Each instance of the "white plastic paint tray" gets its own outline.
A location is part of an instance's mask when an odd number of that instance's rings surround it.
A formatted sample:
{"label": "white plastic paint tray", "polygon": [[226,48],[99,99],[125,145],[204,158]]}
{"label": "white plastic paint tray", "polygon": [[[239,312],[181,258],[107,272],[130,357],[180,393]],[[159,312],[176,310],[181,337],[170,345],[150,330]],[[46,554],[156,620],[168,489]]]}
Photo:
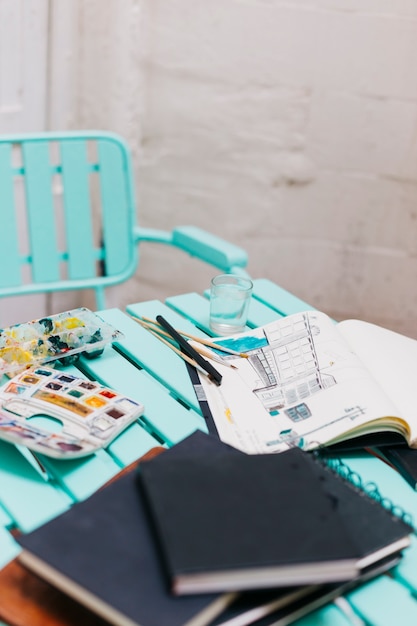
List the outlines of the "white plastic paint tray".
{"label": "white plastic paint tray", "polygon": [[25,368],[57,360],[65,366],[76,362],[81,354],[93,358],[100,355],[107,344],[120,338],[124,335],[87,308],[78,308],[73,310],[11,326],[0,330],[0,374],[13,375]]}

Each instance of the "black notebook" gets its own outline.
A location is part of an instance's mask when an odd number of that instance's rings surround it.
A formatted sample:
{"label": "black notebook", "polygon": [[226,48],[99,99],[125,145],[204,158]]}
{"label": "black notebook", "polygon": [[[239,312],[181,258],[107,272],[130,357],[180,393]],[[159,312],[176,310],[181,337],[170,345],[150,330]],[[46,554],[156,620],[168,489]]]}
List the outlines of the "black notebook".
{"label": "black notebook", "polygon": [[136,485],[134,473],[129,473],[35,531],[17,538],[24,549],[19,558],[24,565],[113,624],[123,626],[201,626],[210,623],[234,598],[234,594],[217,594],[178,598],[170,596],[160,564],[145,510]]}
{"label": "black notebook", "polygon": [[240,594],[236,601],[223,612],[219,617],[214,620],[210,626],[286,626],[346,594],[350,592],[357,587],[385,573],[399,563],[399,556],[386,559],[362,572],[359,577],[346,582],[289,588],[271,590],[261,590]]}
{"label": "black notebook", "polygon": [[361,571],[408,546],[413,528],[386,510],[377,502],[367,497],[298,447],[276,455],[232,454],[226,450],[215,454],[178,454],[174,448],[155,459],[140,465],[138,477],[154,521],[172,590],[177,594],[187,594],[345,581],[357,577]]}

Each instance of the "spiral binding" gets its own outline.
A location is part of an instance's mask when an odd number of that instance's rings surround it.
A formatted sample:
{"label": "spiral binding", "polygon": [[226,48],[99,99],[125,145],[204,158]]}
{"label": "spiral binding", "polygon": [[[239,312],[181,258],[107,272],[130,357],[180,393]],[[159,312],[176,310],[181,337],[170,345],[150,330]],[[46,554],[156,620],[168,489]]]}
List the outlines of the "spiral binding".
{"label": "spiral binding", "polygon": [[325,457],[321,456],[319,450],[315,450],[312,455],[323,465],[349,482],[355,487],[369,497],[378,502],[393,515],[412,527],[416,534],[417,529],[414,523],[412,515],[407,512],[401,507],[393,503],[392,500],[382,495],[377,485],[372,481],[365,483],[359,474],[351,469],[342,459],[333,457]]}

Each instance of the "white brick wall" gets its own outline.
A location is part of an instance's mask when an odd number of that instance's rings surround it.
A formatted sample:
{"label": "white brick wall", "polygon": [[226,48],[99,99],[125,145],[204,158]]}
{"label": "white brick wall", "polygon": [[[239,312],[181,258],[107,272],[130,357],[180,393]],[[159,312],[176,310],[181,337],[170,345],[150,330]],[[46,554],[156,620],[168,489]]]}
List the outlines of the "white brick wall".
{"label": "white brick wall", "polygon": [[[81,31],[77,125],[100,126],[124,133],[136,155],[140,219],[145,226],[169,227],[179,223],[195,222],[248,248],[252,275],[269,277],[336,317],[362,317],[417,335],[417,2],[410,0],[130,0],[126,2],[89,0],[79,3]],[[144,248],[142,282],[111,294],[115,303],[197,288],[208,282],[211,272],[192,272],[193,264],[165,260],[165,253]]]}

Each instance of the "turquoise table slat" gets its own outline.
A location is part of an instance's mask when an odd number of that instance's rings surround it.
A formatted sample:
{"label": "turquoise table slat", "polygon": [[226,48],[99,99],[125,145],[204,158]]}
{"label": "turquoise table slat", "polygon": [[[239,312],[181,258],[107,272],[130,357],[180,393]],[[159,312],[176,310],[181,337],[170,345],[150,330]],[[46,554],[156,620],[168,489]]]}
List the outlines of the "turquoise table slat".
{"label": "turquoise table slat", "polygon": [[395,625],[408,626],[415,626],[417,623],[417,601],[404,586],[386,576],[377,579],[359,587],[345,596],[352,607],[366,623],[372,626],[391,626]]}
{"label": "turquoise table slat", "polygon": [[297,626],[353,626],[352,620],[336,605],[332,603],[296,621]]}
{"label": "turquoise table slat", "polygon": [[[143,421],[148,427],[150,432],[155,434],[158,439],[172,445],[186,437],[197,429],[206,431],[206,425],[200,414],[178,402],[165,388],[145,372],[138,369],[114,351],[108,349],[99,359],[83,362],[83,366],[98,380],[123,392],[143,403],[145,407]],[[123,330],[113,315],[106,316],[106,321],[114,324]],[[119,437],[118,445],[122,446],[126,433],[122,433]],[[138,324],[126,317],[128,322],[139,328]],[[129,440],[127,444],[130,450],[131,444]],[[179,367],[183,367],[182,362]]]}
{"label": "turquoise table slat", "polygon": [[[108,446],[107,451],[108,455],[113,459],[120,469],[125,467],[145,454],[154,447],[161,445],[159,440],[155,439],[143,426],[138,423],[134,423],[119,436]],[[120,381],[113,378],[109,379],[101,370],[108,369],[108,363],[101,357],[94,361],[82,360],[82,365],[92,378],[99,380],[103,383],[122,391],[122,387],[118,385]],[[110,371],[114,369],[114,357],[117,357],[117,363],[121,363],[125,360],[108,347],[106,350],[106,356],[112,355]],[[126,392],[129,396],[143,402],[144,401],[129,388]],[[70,373],[77,375],[84,375],[83,372],[76,370]],[[120,372],[120,366],[116,366],[115,369]],[[94,364],[99,365],[105,367],[94,367]],[[127,368],[134,367],[128,363]],[[121,367],[126,367],[124,363]]]}
{"label": "turquoise table slat", "polygon": [[[161,443],[153,437],[138,423],[134,423],[108,446],[107,452],[120,468],[125,467],[136,460],[147,452],[152,448]],[[94,368],[94,363],[99,363],[103,362],[102,357],[100,359],[90,362],[86,360],[82,361],[85,370],[89,372],[90,376],[102,381],[103,383],[121,390],[117,385],[117,381],[107,382],[105,376],[99,374],[97,368]],[[66,371],[71,370],[71,373],[78,376],[85,375],[82,371],[66,367]],[[126,393],[133,398],[135,396],[135,392],[129,389]],[[110,352],[114,358],[114,352],[107,346],[106,353]],[[121,362],[121,356],[117,355],[118,362]],[[107,370],[107,363],[105,367]],[[139,397],[136,398],[141,401]]]}
{"label": "turquoise table slat", "polygon": [[411,592],[417,596],[417,538],[413,537],[412,545],[406,550],[404,557],[394,570],[393,574],[395,579],[400,582],[405,586],[409,588]]}
{"label": "turquoise table slat", "polygon": [[0,527],[11,527],[13,523],[13,520],[9,514],[4,508],[4,507],[0,505]]}
{"label": "turquoise table slat", "polygon": [[[140,421],[149,432],[158,440],[172,445],[183,439],[196,430],[206,430],[205,423],[202,417],[194,411],[188,409],[169,394],[167,390],[157,382],[143,372],[138,371],[135,385],[136,397],[145,405],[145,412]],[[130,370],[122,364],[110,379],[114,381],[118,376],[122,379],[119,385],[110,385],[121,390],[129,378]],[[97,379],[102,380],[100,363],[95,364],[94,370],[97,374]],[[127,433],[122,433],[118,439],[118,446],[122,447]],[[132,442],[127,438],[127,450],[131,448]],[[104,371],[103,376],[109,373]]]}
{"label": "turquoise table slat", "polygon": [[[406,482],[398,472],[379,459],[371,455],[343,455],[343,459],[351,470],[358,473],[364,483],[372,482],[376,484],[382,497],[395,506],[400,508],[412,517],[414,525],[417,526],[417,499],[415,490]],[[393,572],[394,577],[411,589],[415,593],[417,593],[417,551],[414,540],[413,546],[405,550],[400,564]]]}
{"label": "turquoise table slat", "polygon": [[[200,295],[192,293],[181,296],[166,299],[166,304],[161,303],[160,301],[156,300],[128,305],[127,310],[129,314],[138,317],[142,316],[155,319],[156,315],[160,314],[168,319],[168,321],[181,331],[185,331],[200,337],[207,337],[206,326],[209,320],[203,321],[207,314],[207,301]],[[185,314],[185,316],[180,306],[177,310],[171,305],[173,301],[177,301],[177,298],[192,303],[199,311],[194,316]],[[188,306],[188,311],[192,308]]]}
{"label": "turquoise table slat", "polygon": [[314,310],[314,307],[308,304],[283,288],[267,279],[255,279],[253,294],[255,298],[271,307],[272,308],[282,315],[287,315],[308,310]]}
{"label": "turquoise table slat", "polygon": [[170,308],[184,316],[190,320],[203,331],[207,335],[212,335],[209,326],[209,301],[202,296],[196,293],[190,293],[167,298],[166,303]]}
{"label": "turquoise table slat", "polygon": [[[46,459],[42,457],[42,461],[49,471],[62,486],[68,492],[78,501],[82,500],[117,474],[120,470],[136,460],[154,447],[161,445],[159,441],[153,437],[138,423],[133,423],[107,447],[105,451],[96,453],[93,457],[63,463],[52,459]],[[98,380],[100,376],[91,376]],[[133,397],[134,393],[128,394]],[[106,382],[103,378],[101,382]]]}
{"label": "turquoise table slat", "polygon": [[11,561],[18,555],[20,551],[20,547],[8,531],[0,527],[0,569],[6,565]]}
{"label": "turquoise table slat", "polygon": [[[39,457],[48,472],[44,476],[30,455],[26,456],[14,446],[0,442],[0,567],[15,557],[19,549],[9,530],[16,527],[26,533],[66,510],[75,501],[83,500],[125,467],[156,446],[170,446],[180,441],[197,429],[207,431],[185,364],[181,359],[126,314],[117,309],[100,311],[101,317],[122,331],[126,336],[112,347],[106,348],[102,356],[91,360],[81,358],[77,366],[66,370],[92,378],[138,400],[145,405],[145,414],[122,433],[108,448],[86,458],[68,462]],[[403,559],[390,573],[360,587],[335,602],[316,610],[295,622],[296,626],[350,626],[358,624],[369,626],[417,625],[417,537],[413,537],[412,546],[404,551]],[[128,307],[129,314],[154,318],[160,313],[178,329],[203,337],[211,334],[208,326],[209,304],[207,291],[202,295],[194,293],[170,297],[164,303],[153,301],[133,304]],[[410,514],[417,526],[417,494],[395,470],[372,455],[363,453],[342,455],[347,465],[361,476],[364,483],[375,482],[383,496]],[[248,323],[249,327],[262,325],[280,316],[313,308],[267,279],[256,279]]]}
{"label": "turquoise table slat", "polygon": [[[166,303],[172,309],[189,319],[208,335],[214,335],[209,326],[209,300],[206,298],[196,293],[190,293],[167,298]],[[273,309],[252,297],[250,304],[248,316],[248,328],[263,325],[277,319],[280,315]]]}
{"label": "turquoise table slat", "polygon": [[[117,310],[105,312],[105,319],[124,332],[129,336],[129,341],[119,340],[117,344],[120,350],[136,363],[143,367],[156,378],[162,382],[172,393],[188,406],[192,408],[199,413],[199,406],[184,361],[168,347],[128,316]],[[178,320],[164,305],[155,303],[158,312],[169,317],[169,321],[175,326],[178,326]]]}
{"label": "turquoise table slat", "polygon": [[371,455],[361,455],[341,455],[341,459],[348,465],[351,470],[358,473],[364,483],[371,482],[375,482],[382,496],[389,499],[392,503],[400,507],[414,518],[414,522],[417,526],[417,500],[416,493],[412,488],[402,477],[398,472],[379,459]]}
{"label": "turquoise table slat", "polygon": [[61,486],[64,492],[68,493],[70,497],[76,501],[80,501],[86,498],[93,493],[105,483],[117,474],[121,468],[109,454],[105,450],[101,450],[93,455],[79,459],[62,461],[39,455],[40,460]]}
{"label": "turquoise table slat", "polygon": [[258,300],[253,296],[251,300],[248,315],[248,326],[253,328],[265,325],[283,316],[281,314],[264,303]]}
{"label": "turquoise table slat", "polygon": [[[81,501],[90,495],[116,474],[121,468],[119,463],[110,455],[106,452],[101,451],[94,455],[76,460],[70,461],[62,461],[39,455],[38,455],[42,465],[46,468],[47,472],[62,489],[62,491],[70,497],[71,501]],[[67,366],[64,371],[75,376],[86,377],[79,369],[74,366]]]}
{"label": "turquoise table slat", "polygon": [[113,442],[108,448],[109,453],[121,466],[125,467],[147,453],[151,449],[157,446],[161,445],[159,441],[149,433],[140,425],[136,423],[132,425]]}
{"label": "turquoise table slat", "polygon": [[33,529],[59,514],[68,508],[72,502],[69,496],[56,488],[56,486],[43,480],[36,471],[16,449],[13,445],[0,441],[0,502],[22,531],[27,532]]}

